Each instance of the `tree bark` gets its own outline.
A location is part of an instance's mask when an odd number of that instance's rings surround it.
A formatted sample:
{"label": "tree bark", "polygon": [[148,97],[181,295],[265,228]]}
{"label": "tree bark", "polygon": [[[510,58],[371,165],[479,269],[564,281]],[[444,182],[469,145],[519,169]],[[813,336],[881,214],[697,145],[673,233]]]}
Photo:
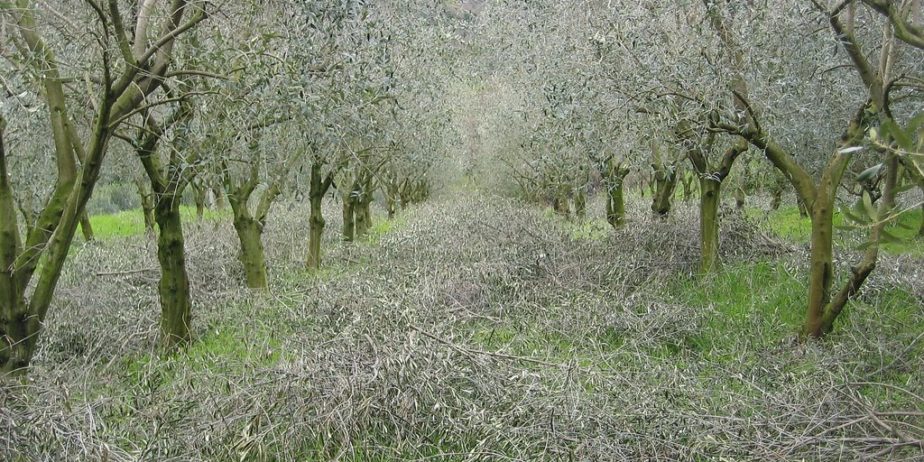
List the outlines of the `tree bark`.
{"label": "tree bark", "polygon": [[[924,204],[922,204],[920,208],[921,208],[921,222],[918,234],[919,237],[924,237]],[[922,190],[922,193],[924,193],[924,190]]]}
{"label": "tree bark", "polygon": [[147,191],[142,181],[138,181],[136,184],[140,199],[141,206],[146,232],[153,235],[155,226],[154,209],[154,202],[153,195]]}
{"label": "tree bark", "polygon": [[27,320],[29,311],[14,272],[15,261],[20,251],[21,239],[19,232],[14,197],[7,170],[3,134],[5,122],[0,114],[0,372],[5,373],[24,370],[28,365],[30,354],[27,348],[28,324]]}
{"label": "tree bark", "polygon": [[267,268],[262,240],[262,227],[258,221],[249,216],[249,214],[236,212],[234,217],[233,224],[238,236],[241,247],[239,258],[244,268],[246,285],[251,289],[264,289],[268,288]]}
{"label": "tree bark", "polygon": [[620,180],[615,184],[611,186],[608,192],[607,209],[607,220],[609,224],[615,228],[619,228],[625,223],[625,218],[624,182]]}
{"label": "tree bark", "polygon": [[342,200],[343,212],[342,236],[343,242],[353,242],[355,235],[355,224],[354,217],[355,203],[356,199],[351,188],[350,192],[343,194]]}
{"label": "tree bark", "polygon": [[194,185],[193,184],[194,200],[196,208],[196,212],[197,220],[201,221],[204,217],[206,206],[207,193],[207,188],[204,186]]}
{"label": "tree bark", "polygon": [[721,181],[703,176],[700,180],[700,234],[701,262],[700,271],[704,274],[717,271],[721,268],[721,262],[719,254],[719,211],[721,200]]}
{"label": "tree bark", "polygon": [[653,196],[652,211],[661,216],[666,216],[670,211],[672,203],[672,198],[676,187],[677,181],[676,173],[669,169],[665,168],[658,171],[655,176],[655,190]]}
{"label": "tree bark", "polygon": [[183,232],[179,207],[179,197],[163,196],[158,199],[155,209],[155,218],[159,229],[158,244],[158,258],[161,268],[161,279],[159,285],[159,293],[162,313],[161,321],[162,344],[168,351],[191,340],[190,328],[191,322],[191,298],[186,263]]}
{"label": "tree bark", "polygon": [[355,223],[355,238],[361,238],[367,235],[372,224],[371,211],[370,205],[372,200],[371,193],[364,192],[358,199],[354,205]]}
{"label": "tree bark", "polygon": [[308,256],[306,265],[308,269],[316,270],[320,268],[321,260],[321,241],[326,223],[323,217],[322,208],[322,201],[333,180],[332,174],[322,181],[321,174],[321,165],[316,162],[311,168],[309,184],[309,201],[310,205],[309,230]]}
{"label": "tree bark", "polygon": [[88,214],[84,211],[79,220],[80,225],[83,237],[86,242],[91,242],[95,240],[95,236],[92,227]]}
{"label": "tree bark", "polygon": [[310,197],[310,208],[311,206],[309,221],[309,248],[307,264],[307,268],[316,270],[320,268],[321,262],[321,241],[326,223],[323,217],[322,210],[322,197]]}

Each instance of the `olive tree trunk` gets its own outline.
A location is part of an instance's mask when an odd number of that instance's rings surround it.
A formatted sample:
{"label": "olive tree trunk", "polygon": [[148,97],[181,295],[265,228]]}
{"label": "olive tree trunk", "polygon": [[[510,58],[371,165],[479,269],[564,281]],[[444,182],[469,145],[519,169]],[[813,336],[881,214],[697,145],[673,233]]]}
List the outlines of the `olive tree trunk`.
{"label": "olive tree trunk", "polygon": [[673,195],[677,184],[676,172],[671,169],[665,168],[656,172],[655,179],[655,187],[652,204],[652,211],[661,216],[665,216],[669,213],[671,208]]}
{"label": "olive tree trunk", "polygon": [[610,187],[608,193],[606,210],[608,223],[615,228],[620,228],[625,222],[625,210],[624,187],[624,183],[620,181]]}
{"label": "olive tree trunk", "polygon": [[721,266],[719,251],[719,211],[721,200],[721,181],[715,178],[703,177],[699,181],[700,187],[700,238],[701,260],[700,270],[703,274],[719,270]]}
{"label": "olive tree trunk", "polygon": [[162,344],[169,350],[190,340],[191,310],[191,298],[186,263],[183,231],[179,206],[179,198],[171,196],[160,196],[155,207],[155,217],[159,232],[158,239],[158,258],[161,268],[161,277],[159,285],[159,292],[161,308],[161,322]]}
{"label": "olive tree trunk", "polygon": [[318,161],[312,165],[309,182],[309,200],[310,204],[309,231],[308,256],[306,264],[308,269],[316,270],[320,268],[321,260],[321,241],[326,223],[323,217],[322,208],[322,202],[325,195],[333,182],[333,173],[328,174],[328,176],[322,180],[321,170],[322,166]]}
{"label": "olive tree trunk", "polygon": [[244,270],[247,287],[253,289],[267,289],[267,268],[262,240],[262,226],[254,219],[249,216],[235,214],[233,224],[240,242],[241,250],[239,258]]}
{"label": "olive tree trunk", "polygon": [[90,242],[95,240],[95,235],[88,215],[85,210],[81,216],[79,221],[81,229],[82,234],[85,241]]}
{"label": "olive tree trunk", "polygon": [[342,232],[342,238],[344,242],[352,242],[355,237],[355,227],[354,214],[356,202],[356,196],[353,192],[353,190],[349,190],[350,192],[343,194],[342,201],[342,213],[343,217]]}

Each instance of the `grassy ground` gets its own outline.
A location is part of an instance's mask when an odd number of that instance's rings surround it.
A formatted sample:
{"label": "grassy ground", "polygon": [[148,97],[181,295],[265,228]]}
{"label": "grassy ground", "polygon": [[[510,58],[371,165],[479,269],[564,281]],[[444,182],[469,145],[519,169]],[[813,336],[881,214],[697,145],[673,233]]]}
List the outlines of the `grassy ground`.
{"label": "grassy ground", "polygon": [[[794,335],[801,323],[805,292],[804,247],[794,234],[787,242],[765,235],[751,222],[727,218],[723,223],[724,273],[705,279],[693,275],[697,262],[695,209],[683,204],[666,220],[651,219],[644,201],[629,201],[630,224],[615,232],[597,217],[581,224],[566,223],[518,203],[463,194],[409,211],[392,222],[377,220],[368,240],[350,246],[339,243],[336,203],[325,205],[324,270],[315,274],[302,270],[306,212],[297,208],[273,214],[265,237],[273,286],[267,294],[241,291],[235,239],[226,215],[214,216],[214,226],[189,226],[187,243],[194,294],[196,342],[180,353],[165,356],[157,350],[156,272],[134,270],[157,267],[151,240],[109,239],[144,232],[128,222],[137,214],[109,216],[99,245],[78,247],[64,277],[30,382],[0,387],[0,458],[6,460],[536,460],[798,460],[909,459],[922,453],[907,442],[922,438],[924,309],[918,256],[887,254],[861,297],[849,307],[834,335],[822,343],[800,344]],[[788,221],[771,217],[775,229]]]}
{"label": "grassy ground", "polygon": [[[95,238],[104,240],[142,235],[145,231],[143,215],[140,210],[128,210],[111,214],[92,215],[90,219]],[[231,216],[229,210],[219,211],[208,209],[204,215],[203,219],[213,222]],[[182,205],[180,209],[182,220],[188,224],[197,220],[195,207]]]}
{"label": "grassy ground", "polygon": [[[901,214],[896,222],[887,227],[887,231],[901,241],[885,243],[882,247],[884,251],[893,255],[911,254],[917,256],[924,256],[924,241],[918,236],[922,215],[919,207]],[[811,221],[806,217],[800,216],[797,206],[784,206],[779,209],[770,213],[768,219],[769,228],[776,234],[781,237],[794,242],[805,243],[809,242],[811,231]],[[864,228],[853,231],[844,229],[845,219],[840,213],[835,213],[835,226],[840,227],[839,234],[850,234],[862,236],[868,232]]]}

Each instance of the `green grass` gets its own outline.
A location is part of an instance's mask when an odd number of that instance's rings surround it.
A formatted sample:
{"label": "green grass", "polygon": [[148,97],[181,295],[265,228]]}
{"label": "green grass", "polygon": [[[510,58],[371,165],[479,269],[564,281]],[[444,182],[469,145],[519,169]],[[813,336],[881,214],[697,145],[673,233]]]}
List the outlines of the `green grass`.
{"label": "green grass", "polygon": [[568,232],[572,240],[579,240],[600,241],[606,239],[612,231],[612,228],[606,220],[600,219],[593,219],[580,222],[568,222]]}
{"label": "green grass", "polygon": [[[900,242],[889,242],[882,245],[883,251],[892,255],[907,254],[918,256],[924,256],[924,241],[917,234],[922,218],[920,209],[916,209],[901,214],[896,222],[887,227],[887,231],[892,235],[900,239]],[[784,206],[777,210],[770,212],[768,216],[769,229],[776,235],[784,239],[799,243],[809,243],[811,231],[811,222],[809,218],[800,216],[797,206]],[[835,234],[836,238],[843,238],[846,233],[854,233],[867,234],[864,229],[851,230],[837,229]],[[845,226],[845,220],[839,212],[834,213],[834,227],[841,227]],[[761,212],[752,211],[748,214],[753,217]]]}
{"label": "green grass", "polygon": [[735,333],[751,331],[747,335],[760,344],[770,344],[795,334],[801,326],[805,293],[805,281],[797,274],[790,274],[781,263],[759,262],[726,266],[722,272],[703,279],[696,277],[679,278],[667,290],[677,301],[694,309],[701,307],[711,307],[715,312],[708,320],[703,332],[691,340],[695,348],[707,354],[716,351],[733,350],[738,339]]}
{"label": "green grass", "polygon": [[[144,222],[141,210],[136,209],[110,214],[90,216],[91,225],[96,239],[104,240],[142,235],[145,231]],[[183,223],[191,223],[197,220],[195,207],[187,206],[181,206],[180,211]],[[228,210],[220,211],[206,209],[203,219],[207,221],[216,221],[231,215]]]}
{"label": "green grass", "polygon": [[277,363],[281,358],[279,341],[269,332],[258,329],[250,329],[246,337],[240,330],[225,326],[213,329],[193,342],[185,349],[173,355],[162,357],[155,354],[145,354],[126,359],[123,370],[127,381],[150,389],[154,389],[170,385],[180,376],[180,372],[207,372],[230,376],[246,372],[256,366],[267,367]]}
{"label": "green grass", "polygon": [[376,245],[383,236],[402,227],[406,224],[406,215],[400,214],[391,219],[373,219],[373,223],[370,228],[366,237],[366,242],[372,245]]}

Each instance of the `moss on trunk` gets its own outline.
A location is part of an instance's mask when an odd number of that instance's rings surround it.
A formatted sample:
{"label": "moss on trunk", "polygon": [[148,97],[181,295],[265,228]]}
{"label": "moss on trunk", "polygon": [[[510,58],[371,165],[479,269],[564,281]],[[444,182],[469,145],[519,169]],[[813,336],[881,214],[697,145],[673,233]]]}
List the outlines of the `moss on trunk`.
{"label": "moss on trunk", "polygon": [[321,241],[326,223],[323,217],[322,210],[322,201],[323,195],[310,197],[309,237],[307,267],[310,269],[319,269],[321,262]]}
{"label": "moss on trunk", "polygon": [[162,344],[168,351],[188,342],[191,337],[191,298],[186,263],[183,231],[179,209],[179,198],[163,196],[159,199],[155,209],[155,218],[159,229],[158,242],[158,258],[161,268],[161,277],[159,285],[159,293],[162,313],[161,322]]}
{"label": "moss on trunk", "polygon": [[701,260],[700,270],[703,274],[718,271],[722,265],[719,254],[719,209],[721,201],[721,182],[713,178],[703,177],[700,181],[700,238]]}
{"label": "moss on trunk", "polygon": [[825,332],[823,327],[825,306],[829,303],[834,274],[833,257],[833,201],[823,194],[819,194],[811,211],[811,243],[808,303],[806,319],[803,334],[817,338],[822,336]]}
{"label": "moss on trunk", "polygon": [[609,188],[607,200],[607,206],[606,210],[608,223],[615,228],[619,228],[624,224],[625,220],[624,182],[620,180]]}
{"label": "moss on trunk", "polygon": [[239,257],[244,269],[246,285],[251,289],[267,289],[267,268],[262,240],[262,228],[258,221],[246,215],[236,213],[233,220],[233,224],[239,239],[241,250]]}

